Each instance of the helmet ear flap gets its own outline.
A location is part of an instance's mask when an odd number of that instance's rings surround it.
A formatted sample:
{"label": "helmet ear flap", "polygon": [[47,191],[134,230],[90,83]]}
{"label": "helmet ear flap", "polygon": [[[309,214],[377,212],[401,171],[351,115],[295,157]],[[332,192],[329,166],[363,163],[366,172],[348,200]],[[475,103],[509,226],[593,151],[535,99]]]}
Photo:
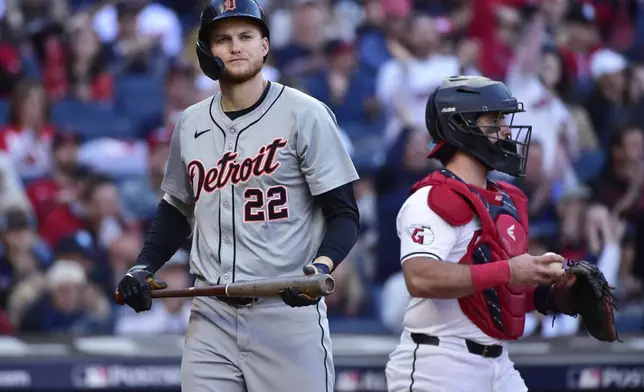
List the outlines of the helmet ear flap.
{"label": "helmet ear flap", "polygon": [[440,126],[438,112],[435,99],[436,95],[437,88],[429,96],[426,108],[426,114],[425,118],[426,122],[426,126],[434,142],[437,143],[443,140],[442,135],[440,131]]}
{"label": "helmet ear flap", "polygon": [[205,75],[211,79],[215,81],[219,80],[219,79],[223,73],[225,66],[223,61],[220,57],[213,56],[205,41],[199,40],[198,41],[196,46],[196,50],[200,66]]}

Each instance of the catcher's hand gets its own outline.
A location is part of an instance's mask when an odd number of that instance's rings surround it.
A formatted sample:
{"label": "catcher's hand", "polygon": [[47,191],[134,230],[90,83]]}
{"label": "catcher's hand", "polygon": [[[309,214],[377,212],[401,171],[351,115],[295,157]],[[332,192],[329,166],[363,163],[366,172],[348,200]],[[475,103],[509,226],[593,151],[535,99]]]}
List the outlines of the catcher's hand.
{"label": "catcher's hand", "polygon": [[616,309],[612,292],[613,288],[608,283],[604,275],[595,265],[583,260],[577,261],[567,260],[566,272],[564,276],[552,284],[550,292],[549,301],[555,311],[572,316],[580,315],[587,330],[592,336],[601,341],[611,342],[618,339],[614,321],[614,310]]}

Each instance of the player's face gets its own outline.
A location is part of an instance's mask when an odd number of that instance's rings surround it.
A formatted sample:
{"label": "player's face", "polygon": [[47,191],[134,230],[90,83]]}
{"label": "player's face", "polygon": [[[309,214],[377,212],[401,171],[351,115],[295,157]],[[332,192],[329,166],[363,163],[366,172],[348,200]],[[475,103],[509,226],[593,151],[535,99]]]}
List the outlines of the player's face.
{"label": "player's face", "polygon": [[224,82],[235,83],[242,83],[254,77],[261,71],[263,63],[263,58],[268,54],[269,46],[268,39],[262,36],[260,29],[254,23],[241,19],[227,19],[217,23],[211,32],[210,39],[210,47],[213,55],[222,59],[225,66],[224,72],[220,80]]}
{"label": "player's face", "polygon": [[512,135],[510,129],[507,124],[505,116],[498,113],[487,113],[480,116],[477,123],[483,133],[487,135],[492,143],[496,142],[500,139],[510,139]]}

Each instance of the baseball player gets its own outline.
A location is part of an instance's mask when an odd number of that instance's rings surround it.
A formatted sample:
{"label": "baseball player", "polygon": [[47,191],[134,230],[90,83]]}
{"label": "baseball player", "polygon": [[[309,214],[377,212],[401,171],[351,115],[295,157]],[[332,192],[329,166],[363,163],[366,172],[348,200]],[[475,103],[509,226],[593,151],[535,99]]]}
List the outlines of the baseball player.
{"label": "baseball player", "polygon": [[[191,272],[197,276],[195,285],[219,284],[301,274],[331,273],[347,255],[357,240],[360,221],[351,183],[359,178],[349,156],[343,145],[333,113],[322,103],[298,91],[264,79],[261,70],[269,50],[269,31],[261,7],[253,0],[212,0],[202,12],[197,51],[201,69],[209,78],[219,81],[221,92],[185,110],[172,135],[169,159],[161,188],[165,192],[136,264],[119,283],[118,289],[127,304],[138,312],[151,309],[150,289],[165,288],[164,284],[153,279],[154,274],[192,233]],[[319,298],[311,298],[292,288],[285,288],[277,299],[199,297],[194,299],[182,360],[182,390],[193,392],[289,391],[332,392],[335,378],[325,302]]]}
{"label": "baseball player", "polygon": [[[555,312],[575,314],[584,312],[569,304],[586,300],[559,300],[570,297],[564,276],[573,276],[567,284],[573,285],[578,270],[577,282],[592,281],[598,271],[584,261],[574,262],[574,272],[562,268],[564,258],[551,252],[539,257],[527,254],[528,238],[527,199],[519,189],[507,183],[490,181],[487,177],[490,170],[497,170],[513,176],[523,176],[532,127],[512,125],[512,115],[524,110],[503,83],[480,77],[453,77],[444,81],[429,97],[426,110],[427,127],[436,144],[429,156],[442,162],[444,169],[433,173],[413,186],[412,193],[400,209],[396,227],[401,241],[401,263],[407,287],[412,297],[406,311],[399,345],[390,356],[386,369],[388,391],[459,392],[518,392],[528,390],[508,355],[505,342],[518,339],[523,333],[526,312],[537,310],[542,313]],[[599,310],[604,305],[591,299],[585,302]],[[606,325],[610,326],[612,314],[606,312]],[[615,336],[611,335],[604,339],[612,342]]]}

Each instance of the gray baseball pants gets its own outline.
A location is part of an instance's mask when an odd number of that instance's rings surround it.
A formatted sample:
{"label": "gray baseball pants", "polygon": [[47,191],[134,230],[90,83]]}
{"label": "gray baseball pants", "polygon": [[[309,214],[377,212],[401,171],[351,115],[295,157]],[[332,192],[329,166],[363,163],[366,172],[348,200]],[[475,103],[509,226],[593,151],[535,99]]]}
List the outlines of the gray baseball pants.
{"label": "gray baseball pants", "polygon": [[292,309],[278,298],[262,299],[250,306],[236,307],[211,297],[195,297],[193,303],[181,365],[181,384],[183,392],[333,392],[335,376],[325,302],[321,300],[317,305]]}

